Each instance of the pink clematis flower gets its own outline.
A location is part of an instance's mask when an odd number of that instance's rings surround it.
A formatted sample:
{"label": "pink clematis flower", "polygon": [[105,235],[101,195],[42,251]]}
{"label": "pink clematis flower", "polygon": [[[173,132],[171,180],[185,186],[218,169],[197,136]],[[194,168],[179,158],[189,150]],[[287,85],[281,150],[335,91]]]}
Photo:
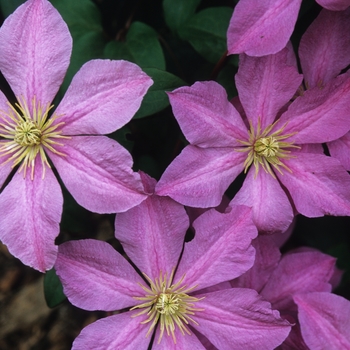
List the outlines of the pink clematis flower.
{"label": "pink clematis flower", "polygon": [[295,302],[298,306],[298,316],[301,326],[301,332],[306,344],[310,350],[326,349],[333,350],[343,349],[350,350],[350,320],[349,316],[350,312],[350,301],[340,296],[324,292],[314,292],[312,293],[299,294],[293,297]]}
{"label": "pink clematis flower", "polygon": [[[124,61],[94,60],[86,63],[75,76],[64,98],[54,112],[52,102],[63,80],[69,63],[72,46],[72,40],[66,24],[53,6],[47,0],[28,0],[6,19],[0,30],[0,68],[17,98],[14,107],[0,91],[0,181],[2,186],[12,173],[13,175],[0,196],[0,238],[8,247],[10,252],[26,264],[40,271],[45,271],[53,266],[58,252],[53,240],[58,235],[63,199],[59,184],[51,168],[50,159],[65,185],[79,204],[91,211],[102,213],[124,211],[136,205],[146,198],[139,175],[133,172],[131,155],[115,141],[101,135],[118,129],[130,120],[139,107],[144,96],[152,81],[137,65]],[[17,173],[11,171],[18,167]]]}
{"label": "pink clematis flower", "polygon": [[[232,349],[233,344],[239,349],[274,349],[286,338],[290,330],[289,322],[280,319],[278,312],[271,310],[269,303],[261,300],[256,291],[244,288],[232,288],[216,291],[210,291],[211,286],[230,280],[231,276],[237,277],[249,269],[254,261],[254,251],[250,240],[258,235],[252,221],[250,209],[242,206],[236,207],[234,213],[222,214],[212,209],[201,215],[194,223],[196,234],[192,241],[184,243],[185,234],[190,222],[182,206],[169,198],[151,195],[144,202],[124,213],[116,214],[116,236],[120,241],[126,254],[143,274],[143,279],[122,255],[118,253],[107,243],[93,240],[71,241],[60,245],[55,268],[62,282],[65,294],[74,305],[87,310],[119,310],[131,307],[130,311],[123,312],[97,321],[83,329],[73,344],[73,350],[84,349],[149,349],[154,332],[153,349],[207,349],[215,347],[219,349]],[[142,174],[146,192],[153,192],[156,181]]]}
{"label": "pink clematis flower", "polygon": [[293,209],[308,217],[317,217],[325,215],[350,215],[350,177],[337,160],[319,153],[312,144],[319,144],[336,139],[346,133],[350,126],[350,75],[343,75],[334,79],[322,89],[310,89],[290,103],[302,80],[295,65],[295,59],[290,49],[286,48],[277,54],[257,58],[241,55],[236,81],[240,101],[239,110],[242,110],[242,116],[228,100],[224,88],[215,82],[197,82],[193,86],[180,88],[168,94],[174,114],[185,136],[190,143],[165,171],[157,185],[156,192],[160,195],[167,195],[185,205],[196,207],[213,207],[219,204],[226,189],[243,169],[247,174],[242,187],[230,204],[242,204],[253,208],[254,221],[260,231],[269,233],[286,231],[294,218]]}
{"label": "pink clematis flower", "polygon": [[289,252],[281,257],[279,250],[273,240],[273,236],[260,236],[252,242],[256,250],[256,257],[255,262],[252,268],[244,274],[231,282],[232,287],[237,287],[250,288],[256,290],[263,298],[271,303],[273,307],[280,311],[282,318],[288,319],[294,325],[288,337],[278,349],[285,350],[289,349],[308,350],[301,333],[303,329],[298,322],[297,308],[293,298],[301,293],[320,292],[324,292],[330,294],[332,288],[331,281],[339,271],[335,269],[335,258],[309,248],[302,248]]}
{"label": "pink clematis flower", "polygon": [[[240,0],[234,10],[227,33],[228,49],[229,54],[245,53],[251,56],[262,56],[277,53],[285,47],[291,36],[296,22],[301,3],[301,0],[267,0],[263,1],[257,0]],[[350,6],[350,0],[316,0],[320,5],[329,10],[337,11],[344,10]]]}

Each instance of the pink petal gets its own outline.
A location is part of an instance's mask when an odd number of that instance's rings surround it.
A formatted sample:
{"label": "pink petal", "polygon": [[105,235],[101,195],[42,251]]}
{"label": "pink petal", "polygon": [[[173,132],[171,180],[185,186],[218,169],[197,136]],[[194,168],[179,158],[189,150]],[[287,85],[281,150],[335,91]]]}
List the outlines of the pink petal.
{"label": "pink petal", "polygon": [[274,242],[272,237],[276,235],[270,236],[266,236],[260,235],[251,243],[256,250],[255,261],[253,266],[245,273],[231,282],[232,287],[238,287],[254,289],[258,292],[260,292],[269,279],[271,275],[276,268],[280,259],[281,254],[278,248]]}
{"label": "pink petal", "polygon": [[159,327],[157,327],[153,345],[152,346],[152,350],[183,350],[187,349],[194,350],[207,350],[200,341],[195,334],[191,333],[189,336],[186,332],[184,335],[180,332],[178,328],[175,329],[176,345],[171,336],[167,335],[165,331],[162,339],[158,345],[159,332],[160,333]]}
{"label": "pink petal", "polygon": [[57,122],[64,122],[63,132],[67,135],[100,134],[110,133],[121,127],[129,122],[141,105],[142,100],[148,89],[153,83],[152,79],[148,76],[136,65],[130,62],[121,60],[117,61],[105,60],[91,60],[83,65],[73,79],[63,99],[57,109],[56,114],[63,116]]}
{"label": "pink petal", "polygon": [[321,86],[337,76],[341,71],[349,65],[350,61],[350,37],[346,34],[350,32],[350,10],[333,12],[335,11],[322,10],[318,16],[309,27],[301,39],[299,47],[299,53],[300,61],[304,76],[305,83],[308,88],[312,88],[316,86]]}
{"label": "pink petal", "polygon": [[240,63],[238,72],[235,77],[236,84],[240,100],[247,116],[248,120],[252,121],[255,128],[255,130],[260,119],[262,129],[273,123],[279,111],[295,94],[302,81],[302,75],[298,74],[297,66],[291,64],[292,59],[288,56],[294,55],[293,48],[289,47],[284,49],[275,55],[270,55],[262,57],[252,57],[245,55],[240,55]]}
{"label": "pink petal", "polygon": [[321,88],[316,87],[312,89],[305,91],[303,95],[296,98],[294,102],[289,107],[287,111],[282,115],[278,124],[275,128],[278,129],[287,122],[287,124],[284,130],[284,134],[297,133],[291,138],[297,143],[303,144],[306,143],[321,143],[334,140],[344,135],[350,128],[349,108],[350,102],[350,74],[344,74],[333,79]]}
{"label": "pink petal", "polygon": [[252,56],[262,56],[276,53],[285,47],[293,31],[300,7],[301,0],[240,0],[236,6],[230,22],[227,34],[228,40],[228,50],[229,54],[242,53]]}
{"label": "pink petal", "polygon": [[277,267],[270,276],[269,280],[261,292],[261,295],[272,304],[274,308],[281,310],[294,310],[294,304],[292,299],[294,295],[305,292],[324,291],[331,292],[331,285],[328,283],[334,272],[335,258],[321,253],[317,251],[307,251],[303,252],[291,253],[283,256]]}
{"label": "pink petal", "polygon": [[337,140],[327,143],[328,148],[331,155],[333,157],[339,160],[343,167],[348,171],[350,171],[350,132],[348,132],[342,137]]}
{"label": "pink petal", "polygon": [[350,5],[350,0],[316,0],[318,4],[325,8],[329,10],[335,11],[339,11],[347,9]]}
{"label": "pink petal", "polygon": [[42,179],[42,167],[40,159],[36,158],[34,180],[30,180],[30,171],[28,171],[26,177],[23,179],[23,173],[15,173],[9,184],[5,188],[0,196],[0,210],[1,214],[0,225],[0,238],[3,243],[7,245],[10,252],[24,263],[42,272],[51,269],[56,260],[57,250],[57,246],[53,243],[59,232],[59,223],[61,219],[63,200],[62,193],[58,182],[53,173],[50,169],[46,169],[45,179]]}
{"label": "pink petal", "polygon": [[0,30],[0,69],[13,90],[16,96],[23,96],[27,101],[29,105],[34,97],[44,106],[51,102],[56,94],[63,80],[65,74],[68,67],[72,48],[72,40],[67,26],[58,12],[49,1],[41,0],[28,0],[6,19]]}
{"label": "pink petal", "polygon": [[[189,225],[189,219],[183,206],[167,197],[160,197],[156,195],[151,195],[147,199],[137,206],[125,212],[116,215],[115,224],[116,229],[115,234],[116,238],[121,242],[127,255],[140,270],[151,278],[159,278],[160,271],[170,274],[172,270],[177,265],[183,246],[184,238]],[[143,182],[150,182],[154,180],[143,175]],[[146,184],[145,188],[151,186]]]}
{"label": "pink petal", "polygon": [[73,343],[72,350],[104,350],[108,349],[123,350],[147,350],[151,341],[150,337],[146,338],[146,334],[150,325],[142,325],[140,322],[146,317],[142,316],[131,318],[132,312],[128,312],[119,314],[100,319],[84,328]]}
{"label": "pink petal", "polygon": [[299,319],[301,326],[301,331],[306,344],[308,345],[310,349],[350,350],[350,320],[349,316],[350,312],[350,302],[342,297],[337,295],[323,292],[318,293],[308,293],[295,296],[294,299],[298,306],[299,315]]}
{"label": "pink petal", "polygon": [[194,207],[213,207],[219,205],[222,199],[224,192],[232,182],[243,170],[243,164],[246,154],[235,151],[233,148],[209,148],[203,149],[189,144],[182,152],[168,167],[163,174],[156,187],[156,194],[164,196],[169,196],[182,204]]}
{"label": "pink petal", "polygon": [[264,349],[269,350],[274,349],[284,341],[290,331],[290,323],[281,319],[278,311],[272,310],[270,303],[261,300],[261,298],[254,290],[239,288],[230,289],[201,295],[196,297],[205,296],[203,300],[196,302],[195,307],[202,308],[205,310],[196,312],[193,318],[199,324],[192,326],[209,339],[211,343],[221,350],[232,350],[233,343],[235,349],[246,350],[251,350]]}
{"label": "pink petal", "polygon": [[168,94],[170,102],[172,106],[173,112],[186,138],[190,143],[204,148],[211,147],[232,147],[240,145],[235,139],[247,139],[247,129],[241,117],[234,107],[227,99],[227,94],[224,88],[220,85],[213,81],[208,81],[204,82],[197,82],[190,87],[181,87]]}
{"label": "pink petal", "polygon": [[55,268],[64,288],[64,292],[72,304],[86,310],[97,310],[112,311],[121,309],[135,305],[139,303],[133,297],[145,294],[138,284],[144,282],[127,260],[111,247],[108,243],[96,240],[87,239],[85,240],[69,241],[60,245]]}
{"label": "pink petal", "polygon": [[242,187],[232,200],[230,205],[235,205],[239,204],[248,206],[253,208],[253,216],[254,222],[260,232],[271,234],[271,233],[282,232],[286,231],[292,221],[294,216],[292,207],[288,198],[278,181],[262,169],[259,170],[258,174],[255,179],[255,169],[254,167],[249,170]]}
{"label": "pink petal", "polygon": [[140,178],[139,174],[132,172],[132,158],[129,152],[122,147],[115,141],[103,136],[75,136],[71,138],[63,141],[64,147],[56,147],[56,149],[67,156],[61,156],[47,151],[51,159],[58,171],[62,180],[67,188],[79,204],[89,210],[98,213],[109,213],[125,211],[138,204],[146,198]]}
{"label": "pink petal", "polygon": [[304,153],[300,152],[295,154],[297,158],[292,158],[283,162],[290,168],[292,172],[284,171],[283,175],[276,174],[281,182],[288,190],[295,206],[298,212],[308,217],[319,217],[325,215],[347,216],[350,215],[350,178],[348,174],[336,159],[324,155]]}
{"label": "pink petal", "polygon": [[255,251],[251,244],[251,240],[257,236],[257,230],[253,223],[251,216],[251,210],[243,206],[236,206],[230,213],[222,214],[212,209],[201,215],[193,224],[196,233],[193,240],[185,244],[184,250],[174,281],[175,282],[185,275],[184,283],[189,287],[197,285],[197,290],[212,286],[221,282],[228,281],[239,276],[245,272],[253,265],[255,256]]}

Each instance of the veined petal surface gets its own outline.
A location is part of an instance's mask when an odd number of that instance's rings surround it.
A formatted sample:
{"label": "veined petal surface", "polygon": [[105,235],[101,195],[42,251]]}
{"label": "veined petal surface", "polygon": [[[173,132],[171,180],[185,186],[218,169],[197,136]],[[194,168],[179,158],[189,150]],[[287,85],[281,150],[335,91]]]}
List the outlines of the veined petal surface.
{"label": "veined petal surface", "polygon": [[243,165],[246,155],[243,153],[237,152],[232,148],[208,148],[204,149],[196,146],[188,145],[183,150],[179,156],[170,164],[163,174],[156,187],[156,194],[164,196],[168,195],[175,200],[185,205],[204,208],[207,207],[214,207],[220,204],[223,195],[225,191],[232,182],[243,170]]}
{"label": "veined petal surface", "polygon": [[57,247],[54,242],[59,233],[59,225],[62,213],[63,199],[61,189],[56,178],[50,168],[46,170],[45,178],[42,180],[42,166],[38,157],[35,162],[35,171],[33,180],[32,181],[29,174],[23,179],[23,173],[16,172],[11,180],[0,195],[0,211],[1,215],[0,226],[0,238],[3,243],[7,245],[10,252],[24,263],[42,272],[51,269],[55,262],[57,253]]}
{"label": "veined petal surface", "polygon": [[334,11],[339,11],[347,9],[350,5],[350,0],[316,0],[317,3],[323,7],[329,10]]}
{"label": "veined petal surface", "polygon": [[276,53],[285,47],[293,31],[297,18],[301,2],[301,0],[240,0],[235,7],[229,26],[227,34],[228,40],[228,50],[229,54],[245,53],[250,56],[262,56]]}
{"label": "veined petal surface", "polygon": [[0,49],[1,53],[0,62],[0,69],[11,87],[16,96],[23,96],[30,106],[31,102],[34,97],[44,106],[51,103],[59,88],[62,83],[69,64],[72,47],[72,39],[67,26],[58,12],[49,1],[43,0],[29,0],[22,5],[11,15],[6,19],[0,30]]}
{"label": "veined petal surface", "polygon": [[86,239],[66,242],[60,245],[55,268],[63,286],[65,294],[73,305],[88,310],[96,310],[113,311],[136,305],[138,303],[133,297],[142,295],[143,291],[137,283],[144,283],[142,279],[128,261],[117,252],[108,243],[96,240]]}
{"label": "veined petal surface", "polygon": [[[159,277],[160,271],[170,274],[172,269],[176,267],[182,250],[185,235],[189,225],[189,219],[183,206],[167,197],[162,197],[155,195],[150,195],[145,201],[131,209],[123,213],[117,213],[115,221],[115,236],[121,243],[127,255],[140,270],[141,272],[145,273],[153,280]],[[143,182],[147,182],[145,188],[149,189],[155,186],[155,180],[143,174],[142,178]]]}
{"label": "veined petal surface", "polygon": [[88,62],[84,64],[74,77],[64,97],[57,108],[56,114],[61,116],[57,121],[57,123],[65,122],[62,132],[66,135],[103,134],[110,133],[118,129],[130,121],[141,105],[142,100],[148,89],[153,83],[152,79],[141,70],[136,64],[126,61],[120,60],[116,61],[97,59]]}
{"label": "veined petal surface", "polygon": [[339,160],[343,167],[348,171],[350,171],[350,132],[349,132],[345,134],[345,135],[338,139],[334,141],[327,143],[328,148],[331,155],[333,157]]}
{"label": "veined petal surface", "polygon": [[143,201],[147,196],[144,192],[139,174],[132,172],[132,159],[130,153],[121,146],[115,141],[104,136],[75,136],[70,139],[64,140],[64,146],[57,146],[56,149],[67,156],[61,156],[49,151],[48,153],[66,187],[80,205],[91,211],[99,213],[109,213],[125,211]]}

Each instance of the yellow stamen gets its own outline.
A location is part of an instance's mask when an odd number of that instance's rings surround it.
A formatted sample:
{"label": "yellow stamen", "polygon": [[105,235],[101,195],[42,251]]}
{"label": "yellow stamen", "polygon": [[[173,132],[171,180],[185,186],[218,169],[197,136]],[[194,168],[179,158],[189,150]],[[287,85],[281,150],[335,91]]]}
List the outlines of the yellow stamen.
{"label": "yellow stamen", "polygon": [[199,311],[203,311],[203,309],[195,308],[194,303],[203,299],[190,296],[187,294],[197,287],[186,288],[186,285],[181,286],[185,276],[182,277],[176,284],[172,284],[174,273],[174,268],[169,277],[165,273],[164,277],[160,271],[160,277],[153,282],[146,274],[143,274],[150,284],[150,288],[140,285],[147,294],[143,297],[135,297],[136,300],[146,301],[145,302],[130,309],[144,309],[132,316],[135,317],[144,314],[149,316],[145,321],[140,322],[144,324],[152,322],[146,336],[149,336],[159,322],[160,330],[160,334],[158,340],[159,345],[165,330],[168,336],[171,335],[174,342],[176,344],[175,330],[177,326],[183,336],[184,334],[192,335],[187,326],[190,323],[199,324],[190,317]]}
{"label": "yellow stamen", "polygon": [[70,137],[61,135],[60,129],[64,123],[53,123],[60,116],[54,115],[48,118],[48,115],[53,106],[48,104],[44,110],[40,102],[37,102],[35,96],[32,101],[32,112],[30,112],[27,102],[24,98],[19,97],[15,107],[8,102],[9,109],[8,112],[0,111],[0,136],[3,140],[0,141],[0,156],[11,155],[8,159],[1,164],[12,162],[12,169],[20,164],[18,171],[23,171],[23,177],[25,178],[28,168],[31,168],[31,180],[34,180],[34,175],[35,159],[39,153],[42,165],[42,179],[45,175],[46,167],[51,168],[45,152],[45,148],[58,155],[63,156],[66,155],[56,150],[54,146],[63,146],[63,143],[59,143],[54,139],[69,139]]}

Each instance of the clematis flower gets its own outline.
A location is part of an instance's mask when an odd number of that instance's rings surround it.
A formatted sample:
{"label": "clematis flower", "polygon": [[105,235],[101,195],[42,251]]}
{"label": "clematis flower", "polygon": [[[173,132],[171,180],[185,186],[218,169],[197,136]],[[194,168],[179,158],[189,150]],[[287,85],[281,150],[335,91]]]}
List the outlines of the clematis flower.
{"label": "clematis flower", "polygon": [[231,282],[232,287],[241,287],[254,289],[266,300],[272,303],[272,307],[280,311],[281,317],[286,319],[293,324],[292,330],[288,337],[278,349],[284,350],[291,349],[309,350],[302,337],[303,325],[301,327],[298,320],[297,309],[293,297],[302,293],[324,292],[330,294],[332,288],[331,281],[338,272],[335,268],[335,258],[322,253],[316,250],[308,248],[300,248],[297,250],[291,251],[281,256],[278,248],[275,244],[273,239],[275,235],[271,236],[261,236],[261,235],[252,242],[256,250],[256,258],[253,267],[244,274]]}
{"label": "clematis flower", "polygon": [[294,216],[293,209],[307,217],[317,217],[325,215],[350,215],[350,177],[337,160],[319,153],[313,144],[319,144],[339,138],[349,130],[350,82],[349,74],[341,75],[334,79],[322,89],[310,89],[290,103],[302,80],[302,76],[298,73],[292,51],[286,48],[277,54],[257,58],[241,55],[236,81],[240,102],[237,109],[242,110],[242,117],[235,106],[228,101],[224,88],[212,81],[196,83],[190,87],[182,87],[170,93],[169,97],[173,112],[185,136],[190,143],[168,167],[157,184],[156,191],[158,195],[167,195],[185,205],[196,207],[214,207],[219,204],[225,191],[235,178],[243,171],[247,174],[242,187],[232,200],[231,204],[246,205],[253,208],[254,221],[260,231],[268,233],[286,231]]}
{"label": "clematis flower", "polygon": [[350,310],[350,301],[340,296],[333,294],[324,292],[303,293],[294,296],[294,300],[298,307],[298,316],[301,326],[301,332],[306,344],[310,350],[323,349],[337,350],[340,349],[350,349],[350,332],[349,334],[350,322],[349,316]]}
{"label": "clematis flower", "polygon": [[[291,36],[296,22],[301,3],[301,0],[267,0],[263,1],[255,0],[240,0],[234,10],[227,33],[228,49],[229,54],[245,53],[251,56],[262,56],[277,53],[285,47]],[[329,10],[335,11],[344,10],[350,6],[350,0],[316,0],[320,5]],[[320,34],[319,38],[323,38]]]}
{"label": "clematis flower", "polygon": [[[267,302],[261,300],[259,295],[253,290],[244,288],[231,288],[226,290],[210,291],[211,286],[230,280],[231,276],[239,276],[250,268],[254,261],[254,250],[251,246],[251,239],[258,235],[252,221],[250,208],[239,206],[232,213],[222,214],[212,209],[201,215],[194,223],[196,234],[192,241],[184,243],[185,234],[190,222],[182,206],[169,198],[151,195],[144,202],[124,213],[116,214],[116,236],[120,241],[127,255],[142,274],[143,279],[126,259],[105,242],[91,240],[71,241],[60,245],[55,268],[62,282],[65,293],[72,304],[87,310],[111,310],[132,309],[99,320],[83,329],[73,344],[73,349],[154,349],[204,349],[208,348],[231,349],[233,344],[239,349],[273,349],[287,337],[290,329],[289,322],[281,320],[278,313],[272,310]],[[151,194],[154,190],[155,181],[143,174],[144,189]]]}
{"label": "clematis flower", "polygon": [[58,107],[54,110],[52,102],[62,82],[69,63],[72,46],[72,40],[66,24],[53,6],[47,0],[28,0],[6,19],[0,30],[0,68],[18,100],[12,105],[0,91],[0,184],[8,183],[0,195],[0,238],[10,251],[24,263],[40,271],[45,271],[53,266],[58,252],[53,240],[58,235],[63,199],[59,184],[51,168],[53,164],[63,182],[78,203],[89,210],[99,213],[109,213],[126,210],[136,205],[146,198],[139,175],[133,172],[131,155],[116,142],[102,135],[118,129],[130,120],[139,107],[144,96],[152,81],[138,66],[125,61],[93,60],[85,64],[76,75]]}

